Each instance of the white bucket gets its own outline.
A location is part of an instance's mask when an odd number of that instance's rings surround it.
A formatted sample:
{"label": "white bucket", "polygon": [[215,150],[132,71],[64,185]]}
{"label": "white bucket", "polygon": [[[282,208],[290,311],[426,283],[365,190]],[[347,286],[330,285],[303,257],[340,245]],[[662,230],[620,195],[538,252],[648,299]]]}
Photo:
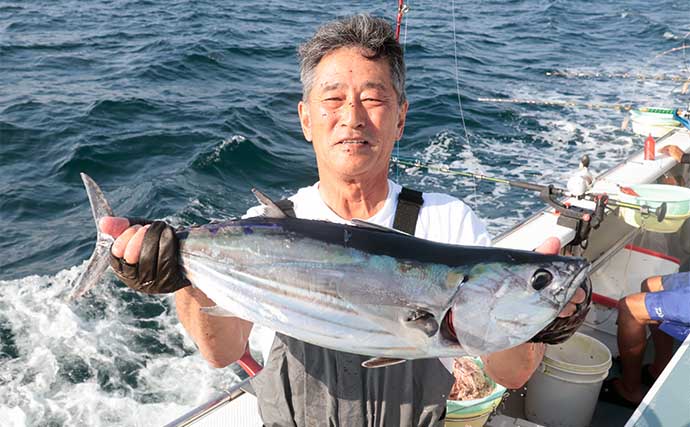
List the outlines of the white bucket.
{"label": "white bucket", "polygon": [[680,122],[675,120],[672,114],[651,112],[641,112],[636,109],[631,112],[633,132],[639,135],[647,136],[651,134],[654,138],[658,138],[680,126]]}
{"label": "white bucket", "polygon": [[528,420],[551,427],[585,427],[590,425],[602,383],[607,376],[611,365],[611,354],[607,347],[598,340],[580,333],[576,333],[567,341],[558,345],[548,346],[543,362],[528,383],[525,404],[525,414]]}

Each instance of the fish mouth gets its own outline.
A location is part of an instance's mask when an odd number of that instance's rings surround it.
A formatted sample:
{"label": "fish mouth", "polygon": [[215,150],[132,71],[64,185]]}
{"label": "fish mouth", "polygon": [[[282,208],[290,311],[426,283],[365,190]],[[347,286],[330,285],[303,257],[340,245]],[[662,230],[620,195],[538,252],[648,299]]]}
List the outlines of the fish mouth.
{"label": "fish mouth", "polygon": [[583,283],[588,280],[590,268],[590,263],[584,262],[580,269],[572,278],[566,286],[565,285],[562,293],[564,297],[562,301],[560,301],[560,304],[563,308],[573,297],[578,288],[582,287]]}

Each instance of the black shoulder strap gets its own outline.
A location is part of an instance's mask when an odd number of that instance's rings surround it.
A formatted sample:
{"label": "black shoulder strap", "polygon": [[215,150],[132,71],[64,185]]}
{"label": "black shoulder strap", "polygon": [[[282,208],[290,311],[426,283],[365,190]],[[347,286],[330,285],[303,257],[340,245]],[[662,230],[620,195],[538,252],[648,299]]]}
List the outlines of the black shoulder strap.
{"label": "black shoulder strap", "polygon": [[296,216],[294,209],[294,204],[291,200],[287,199],[281,199],[283,200],[276,201],[275,204],[277,206],[288,216],[293,218],[297,217]]}
{"label": "black shoulder strap", "polygon": [[[423,203],[423,197],[421,192],[403,187],[399,195],[395,215],[393,227],[398,230],[414,235],[419,212]],[[290,217],[295,217],[294,206],[293,202],[288,199],[282,199],[274,203]]]}
{"label": "black shoulder strap", "polygon": [[393,228],[414,235],[419,212],[424,201],[421,192],[403,187],[399,195],[394,221]]}

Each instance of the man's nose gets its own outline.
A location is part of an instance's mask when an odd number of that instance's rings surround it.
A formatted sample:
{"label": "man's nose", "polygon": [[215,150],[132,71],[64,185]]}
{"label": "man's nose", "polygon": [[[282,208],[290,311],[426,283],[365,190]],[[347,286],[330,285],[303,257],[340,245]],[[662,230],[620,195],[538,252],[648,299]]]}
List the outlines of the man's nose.
{"label": "man's nose", "polygon": [[363,127],[366,120],[366,112],[361,102],[356,100],[352,101],[348,101],[343,107],[343,110],[341,114],[341,126],[347,126],[351,128],[358,128]]}

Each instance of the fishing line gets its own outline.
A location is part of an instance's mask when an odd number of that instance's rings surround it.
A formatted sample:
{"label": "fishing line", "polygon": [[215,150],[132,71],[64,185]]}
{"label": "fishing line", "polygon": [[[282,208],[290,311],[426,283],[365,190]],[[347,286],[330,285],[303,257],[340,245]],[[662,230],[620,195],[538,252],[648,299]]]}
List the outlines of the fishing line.
{"label": "fishing line", "polygon": [[459,70],[457,47],[456,25],[455,12],[455,0],[452,0],[452,14],[453,36],[454,55],[456,92],[457,96],[460,114],[466,143],[471,152],[470,142],[463,111],[460,89]]}
{"label": "fishing line", "polygon": [[650,63],[661,57],[674,52],[679,51],[683,51],[685,54],[685,50],[689,48],[690,46],[686,46],[685,44],[685,40],[684,38],[683,44],[680,46],[675,47],[662,52],[658,54],[651,60],[650,59]]}
{"label": "fishing line", "polygon": [[[451,4],[452,10],[453,41],[454,53],[454,66],[456,91],[460,115],[463,130],[468,151],[472,157],[478,159],[473,153],[465,120],[461,97],[459,73],[459,65],[457,47],[457,40],[455,0],[452,0]],[[475,181],[473,188],[472,208],[477,209],[477,186]],[[481,171],[481,162],[477,162],[480,169]]]}
{"label": "fishing line", "polygon": [[[681,89],[681,94],[684,94],[688,92],[688,87],[690,84],[690,67],[688,63],[686,54],[687,50],[683,48],[683,63],[685,67],[685,73],[689,76],[687,81],[683,85]],[[683,42],[682,46],[685,48],[687,40],[690,35],[690,32],[687,32],[683,37]],[[687,104],[687,109],[690,109],[690,99]]]}

